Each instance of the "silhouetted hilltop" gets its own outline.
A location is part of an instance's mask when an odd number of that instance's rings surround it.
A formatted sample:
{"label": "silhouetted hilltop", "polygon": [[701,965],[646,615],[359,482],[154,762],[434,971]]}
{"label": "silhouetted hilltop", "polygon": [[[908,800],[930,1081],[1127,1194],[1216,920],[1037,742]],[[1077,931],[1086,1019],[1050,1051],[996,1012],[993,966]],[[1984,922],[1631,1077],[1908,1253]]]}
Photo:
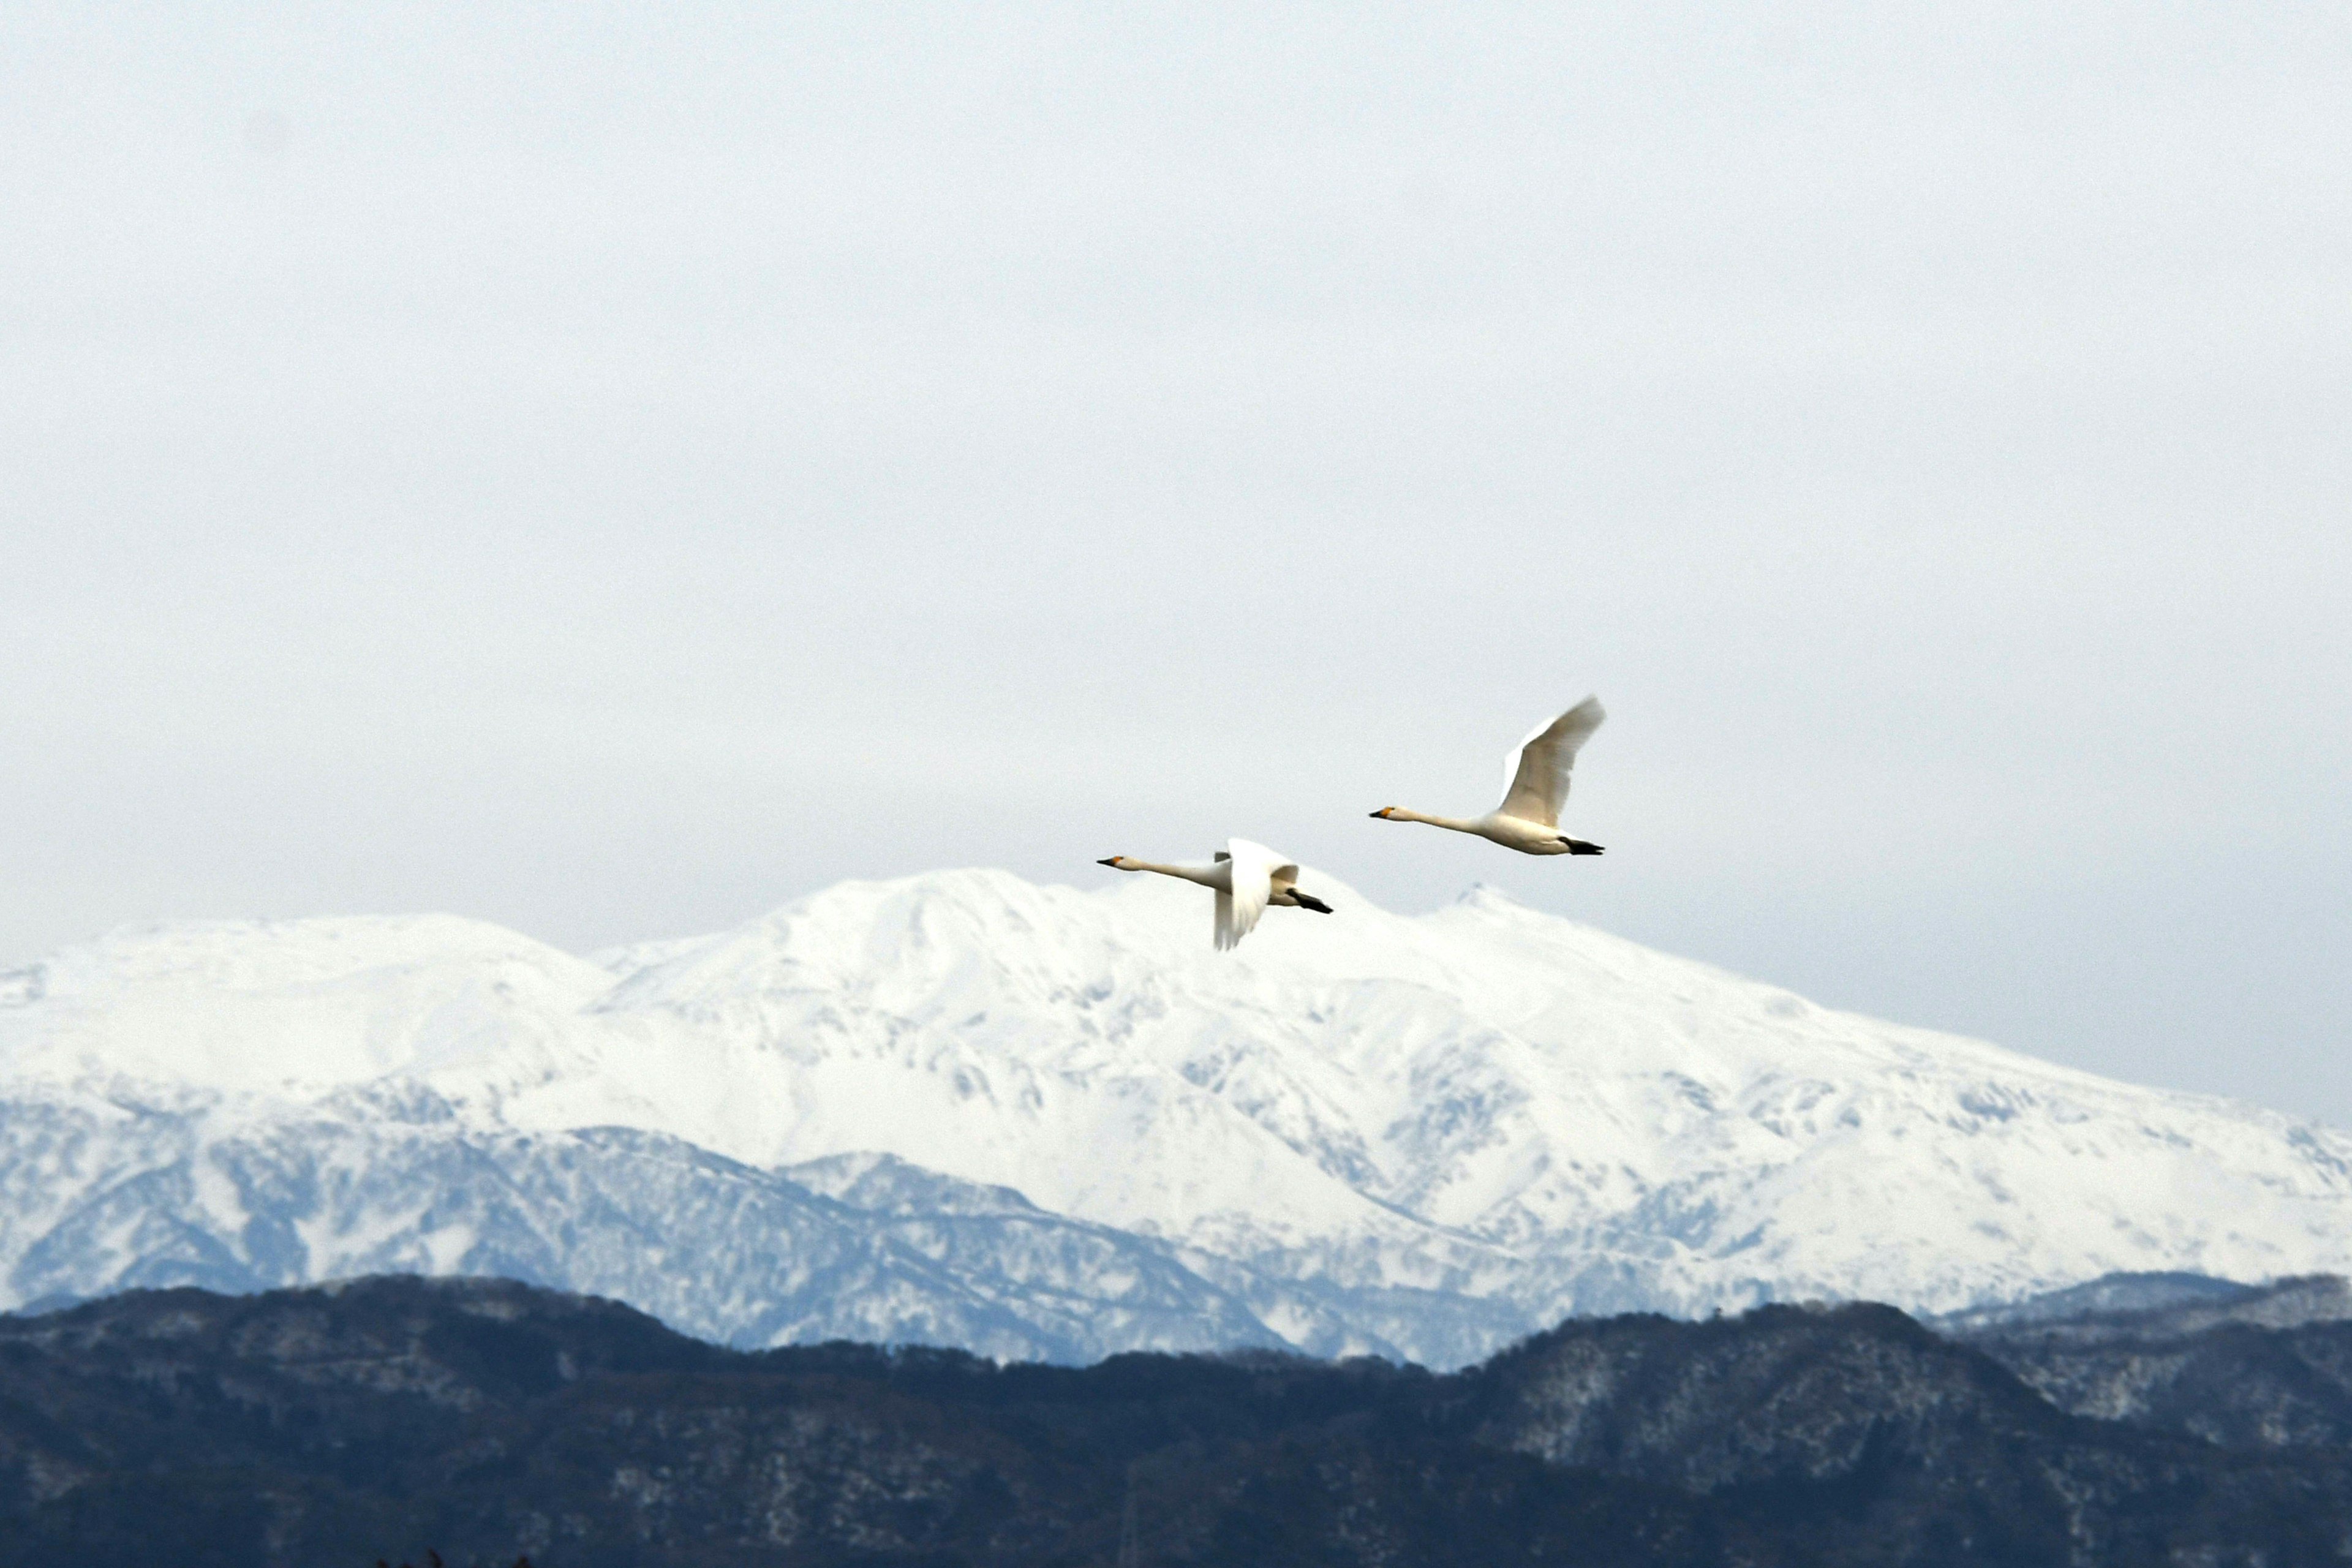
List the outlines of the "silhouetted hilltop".
{"label": "silhouetted hilltop", "polygon": [[2062,1409],[2240,1447],[2352,1447],[2352,1283],[2333,1275],[2282,1279],[2264,1286],[2228,1286],[2175,1293],[2170,1300],[2151,1302],[2094,1290],[2103,1280],[2080,1289],[2089,1305],[2069,1315],[2032,1310],[2011,1315],[1966,1314],[1955,1336],[1995,1358]]}
{"label": "silhouetted hilltop", "polygon": [[[385,1278],[242,1298],[186,1289],[125,1294],[38,1318],[0,1320],[0,1531],[21,1566],[353,1564],[439,1550],[451,1564],[610,1565],[1320,1563],[1790,1564],[2336,1562],[2352,1523],[2352,1457],[2337,1436],[2302,1445],[2223,1419],[2199,1436],[2176,1420],[2103,1421],[2066,1413],[1988,1355],[1882,1307],[1775,1308],[1701,1323],[1639,1316],[1566,1324],[1460,1374],[1274,1354],[1119,1356],[1087,1369],[988,1363],[960,1352],[840,1344],[744,1353],[697,1342],[620,1305],[496,1281]],[[2280,1350],[2277,1369],[2300,1364],[2297,1334],[2342,1332],[2341,1324],[2276,1330],[2233,1323],[2208,1331]],[[2302,1396],[2320,1402],[2330,1384],[2315,1372]]]}

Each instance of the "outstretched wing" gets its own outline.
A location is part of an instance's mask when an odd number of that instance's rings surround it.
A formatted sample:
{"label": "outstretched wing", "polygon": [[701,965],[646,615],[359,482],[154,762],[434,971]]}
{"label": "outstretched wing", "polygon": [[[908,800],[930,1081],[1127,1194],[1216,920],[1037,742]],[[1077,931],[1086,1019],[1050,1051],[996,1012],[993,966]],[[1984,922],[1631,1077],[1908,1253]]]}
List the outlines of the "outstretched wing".
{"label": "outstretched wing", "polygon": [[[1233,906],[1229,889],[1220,888],[1214,891],[1214,944],[1220,951],[1231,948],[1238,942],[1238,937],[1232,935]],[[1219,864],[1230,861],[1231,856],[1227,851],[1217,851],[1213,856],[1213,863]]]}
{"label": "outstretched wing", "polygon": [[1606,714],[1597,697],[1589,697],[1529,734],[1505,761],[1506,791],[1498,813],[1554,827],[1570,792],[1570,773],[1579,750],[1601,723]]}
{"label": "outstretched wing", "polygon": [[1255,928],[1272,897],[1276,871],[1288,868],[1295,878],[1296,870],[1276,852],[1250,841],[1231,838],[1228,842],[1232,891],[1229,899],[1220,898],[1217,944],[1222,950],[1234,947]]}

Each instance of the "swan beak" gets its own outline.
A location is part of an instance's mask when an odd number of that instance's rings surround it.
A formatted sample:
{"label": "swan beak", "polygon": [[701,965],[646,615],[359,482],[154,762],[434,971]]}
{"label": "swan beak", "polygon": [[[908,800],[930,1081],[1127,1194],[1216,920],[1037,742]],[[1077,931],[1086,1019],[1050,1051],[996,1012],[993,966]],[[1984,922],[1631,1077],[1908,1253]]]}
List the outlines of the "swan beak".
{"label": "swan beak", "polygon": [[1369,814],[1371,818],[1386,818],[1392,808],[1381,808]]}
{"label": "swan beak", "polygon": [[1121,857],[1115,856],[1097,860],[1097,864],[1116,868]]}

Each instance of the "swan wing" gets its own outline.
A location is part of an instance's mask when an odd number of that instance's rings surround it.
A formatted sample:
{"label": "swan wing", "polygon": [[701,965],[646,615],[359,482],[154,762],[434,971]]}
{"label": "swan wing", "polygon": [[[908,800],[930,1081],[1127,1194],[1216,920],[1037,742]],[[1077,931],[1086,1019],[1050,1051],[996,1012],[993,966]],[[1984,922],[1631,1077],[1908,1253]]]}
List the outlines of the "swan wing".
{"label": "swan wing", "polygon": [[1559,813],[1568,798],[1572,767],[1578,752],[1602,722],[1606,713],[1597,697],[1590,697],[1532,731],[1505,761],[1506,791],[1498,813],[1550,826],[1557,826]]}
{"label": "swan wing", "polygon": [[1231,889],[1230,899],[1220,898],[1219,947],[1234,947],[1258,922],[1275,889],[1276,873],[1287,869],[1295,879],[1297,868],[1274,850],[1250,841],[1231,838],[1228,842]]}

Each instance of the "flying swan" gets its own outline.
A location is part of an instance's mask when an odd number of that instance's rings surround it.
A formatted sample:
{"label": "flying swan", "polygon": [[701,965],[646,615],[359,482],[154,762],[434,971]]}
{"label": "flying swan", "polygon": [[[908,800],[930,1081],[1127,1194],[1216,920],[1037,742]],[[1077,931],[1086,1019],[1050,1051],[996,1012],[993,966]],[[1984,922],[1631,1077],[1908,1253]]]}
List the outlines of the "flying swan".
{"label": "flying swan", "polygon": [[1249,841],[1230,838],[1227,850],[1216,853],[1208,868],[1163,865],[1115,855],[1097,862],[1122,871],[1150,871],[1200,884],[1214,889],[1214,944],[1220,951],[1233,948],[1255,927],[1265,909],[1271,905],[1331,913],[1330,906],[1296,888],[1300,868],[1272,849]]}
{"label": "flying swan", "polygon": [[1606,714],[1597,697],[1590,697],[1532,731],[1505,761],[1506,793],[1496,810],[1471,820],[1425,815],[1391,805],[1371,813],[1371,816],[1392,821],[1418,822],[1482,837],[1506,847],[1532,855],[1601,855],[1603,847],[1565,836],[1558,827],[1559,815],[1569,795],[1571,771],[1577,752],[1601,723]]}

